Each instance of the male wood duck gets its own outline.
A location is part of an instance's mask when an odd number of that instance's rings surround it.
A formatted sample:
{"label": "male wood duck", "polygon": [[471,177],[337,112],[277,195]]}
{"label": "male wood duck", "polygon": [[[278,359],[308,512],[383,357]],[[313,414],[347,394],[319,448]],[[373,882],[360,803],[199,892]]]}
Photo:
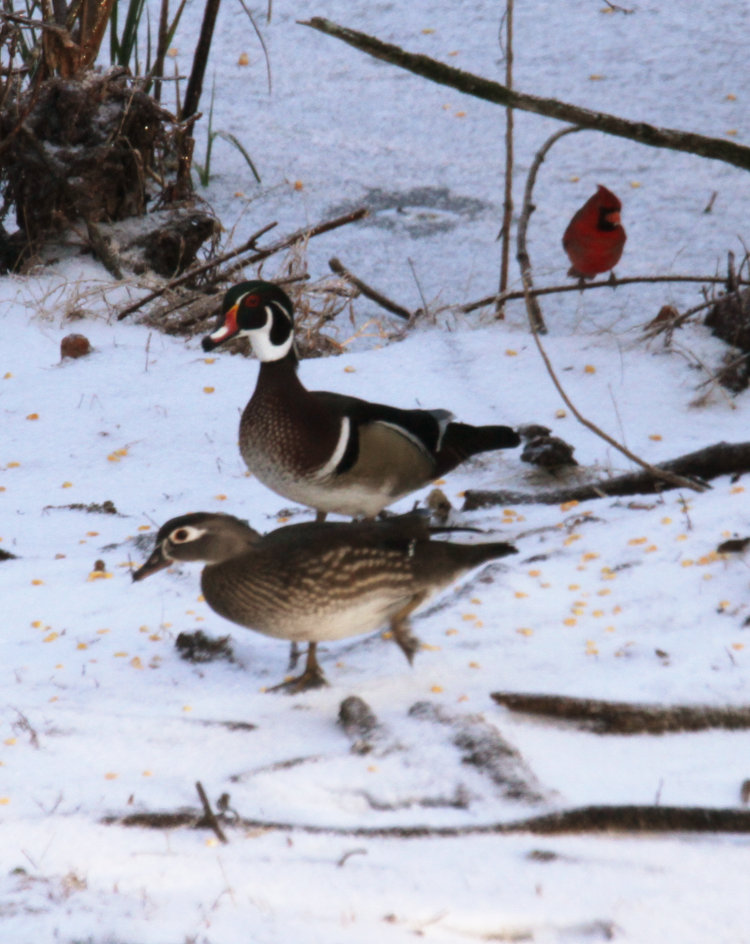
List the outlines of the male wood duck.
{"label": "male wood duck", "polygon": [[220,326],[201,343],[207,352],[234,336],[247,336],[261,364],[254,393],[243,412],[240,424],[240,449],[249,471],[280,496],[316,509],[320,521],[330,512],[355,517],[374,517],[386,506],[448,472],[476,453],[520,445],[520,437],[511,427],[499,425],[473,426],[452,421],[452,414],[445,410],[401,409],[331,392],[310,392],[303,385],[297,375],[298,360],[294,350],[293,304],[282,289],[266,281],[249,281],[231,288],[224,296]]}
{"label": "male wood duck", "polygon": [[306,666],[302,675],[274,687],[295,691],[326,684],[316,656],[317,643],[367,633],[389,623],[393,636],[410,663],[420,644],[409,629],[409,615],[436,591],[486,561],[517,552],[511,544],[496,542],[464,544],[430,538],[435,531],[422,515],[410,514],[374,521],[350,522],[311,522],[282,527],[262,536],[242,521],[228,514],[198,512],[171,519],[158,530],[155,548],[146,562],[132,575],[135,582],[177,561],[206,561],[200,584],[208,606],[226,619],[269,636],[308,643]]}

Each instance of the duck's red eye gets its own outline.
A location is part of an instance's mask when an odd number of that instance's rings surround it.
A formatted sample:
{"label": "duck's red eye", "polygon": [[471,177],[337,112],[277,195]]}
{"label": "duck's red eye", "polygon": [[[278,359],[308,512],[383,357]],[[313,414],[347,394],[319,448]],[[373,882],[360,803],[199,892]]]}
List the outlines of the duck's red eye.
{"label": "duck's red eye", "polygon": [[260,304],[260,297],[256,294],[248,294],[243,298],[242,303],[244,307],[253,308],[257,308]]}

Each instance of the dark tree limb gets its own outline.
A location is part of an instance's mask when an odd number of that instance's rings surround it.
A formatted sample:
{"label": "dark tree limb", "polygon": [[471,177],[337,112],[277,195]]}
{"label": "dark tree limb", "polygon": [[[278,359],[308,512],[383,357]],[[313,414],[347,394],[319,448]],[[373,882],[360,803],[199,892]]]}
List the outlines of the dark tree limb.
{"label": "dark tree limb", "polygon": [[[552,836],[557,835],[603,833],[662,833],[677,832],[750,834],[750,809],[624,805],[618,806],[592,805],[512,821],[460,826],[433,827],[425,825],[385,827],[332,827],[323,825],[239,818],[234,822],[243,829],[290,832],[349,837],[394,839],[455,838],[476,835],[509,835],[527,833]],[[108,815],[101,822],[106,825],[159,829],[186,827],[198,828],[201,819],[195,811],[182,810],[177,812],[132,813],[121,817]]]}
{"label": "dark tree limb", "polygon": [[315,17],[310,20],[298,22],[338,39],[372,56],[438,83],[498,105],[515,108],[635,141],[643,145],[691,153],[707,158],[717,160],[750,171],[750,148],[734,142],[675,129],[662,128],[643,122],[637,122],[552,99],[519,92],[494,81],[449,66],[421,54],[410,53],[395,45],[382,42],[374,37],[339,25],[325,18]]}
{"label": "dark tree limb", "polygon": [[199,103],[214,30],[221,0],[207,0],[204,12],[198,43],[194,53],[191,73],[189,78],[181,113],[181,119],[184,120],[197,112]]}
{"label": "dark tree limb", "polygon": [[353,274],[342,264],[338,258],[334,257],[329,260],[329,266],[333,272],[348,281],[364,295],[389,312],[407,320],[411,319],[412,313],[386,297]]}
{"label": "dark tree limb", "polygon": [[598,734],[655,734],[704,731],[709,729],[742,730],[750,729],[750,705],[736,706],[686,705],[667,706],[656,704],[629,703],[558,695],[505,692],[492,692],[491,698],[511,711],[543,716],[553,720],[575,721]]}
{"label": "dark tree limb", "polygon": [[[606,497],[657,493],[677,486],[662,480],[647,469],[585,484],[569,486],[533,493],[504,490],[491,491],[467,490],[462,510],[472,510],[483,507],[508,504],[555,504],[572,501],[585,501]],[[750,442],[736,443],[720,442],[669,461],[655,465],[653,469],[699,480],[710,480],[722,475],[750,473]]]}

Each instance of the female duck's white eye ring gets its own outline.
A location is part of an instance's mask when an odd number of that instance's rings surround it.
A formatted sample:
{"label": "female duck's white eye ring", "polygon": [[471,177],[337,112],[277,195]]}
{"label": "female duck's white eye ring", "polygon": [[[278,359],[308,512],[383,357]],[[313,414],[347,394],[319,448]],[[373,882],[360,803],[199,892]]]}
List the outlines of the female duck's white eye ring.
{"label": "female duck's white eye ring", "polygon": [[206,532],[202,529],[190,526],[183,526],[174,530],[169,536],[170,543],[175,544],[181,544],[198,539]]}

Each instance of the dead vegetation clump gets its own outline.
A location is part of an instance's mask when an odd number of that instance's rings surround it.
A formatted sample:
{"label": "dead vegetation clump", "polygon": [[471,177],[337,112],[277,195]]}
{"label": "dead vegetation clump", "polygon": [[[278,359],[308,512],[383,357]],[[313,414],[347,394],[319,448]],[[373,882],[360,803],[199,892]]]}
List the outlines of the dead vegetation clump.
{"label": "dead vegetation clump", "polygon": [[[250,274],[234,270],[226,275],[222,289],[211,275],[201,291],[196,291],[196,286],[188,284],[163,295],[163,303],[148,310],[141,322],[163,333],[192,338],[213,331],[220,316],[223,289],[244,279],[266,278],[284,288],[293,303],[295,315],[295,349],[301,359],[321,357],[342,354],[352,343],[363,338],[374,338],[385,341],[392,337],[382,320],[373,318],[357,326],[352,302],[361,292],[346,279],[333,275],[310,282],[307,270],[307,244],[304,239],[292,244],[274,275],[265,276],[262,272]],[[237,338],[222,345],[228,352],[251,356],[250,344],[246,338]]]}
{"label": "dead vegetation clump", "polygon": [[0,114],[0,184],[6,206],[15,206],[16,223],[28,248],[79,223],[110,222],[144,214],[149,203],[179,195],[176,139],[179,130],[173,117],[145,92],[126,69],[116,67],[103,72],[88,72],[77,78],[52,77],[7,97]]}
{"label": "dead vegetation clump", "polygon": [[746,289],[729,293],[721,297],[713,304],[705,318],[705,324],[711,329],[713,334],[735,349],[726,353],[723,366],[719,371],[717,376],[720,383],[733,393],[740,393],[750,385],[750,290]]}

